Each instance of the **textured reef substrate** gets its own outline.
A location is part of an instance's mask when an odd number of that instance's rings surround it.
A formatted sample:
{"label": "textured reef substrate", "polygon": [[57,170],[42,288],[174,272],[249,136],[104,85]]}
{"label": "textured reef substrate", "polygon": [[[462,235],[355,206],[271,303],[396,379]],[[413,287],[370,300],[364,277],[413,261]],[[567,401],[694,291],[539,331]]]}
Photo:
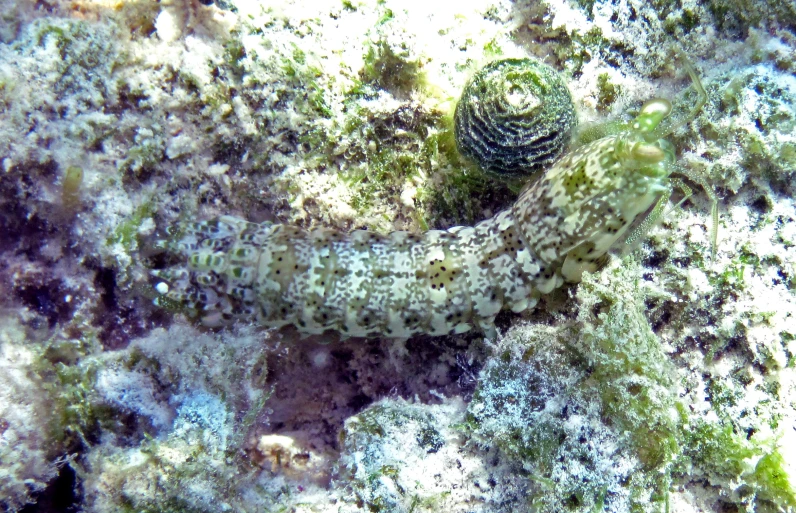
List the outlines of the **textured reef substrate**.
{"label": "textured reef substrate", "polygon": [[[0,506],[5,511],[68,511],[519,512],[662,511],[788,512],[796,510],[796,204],[796,7],[789,1],[696,1],[586,0],[430,2],[332,0],[311,2],[191,1],[138,2],[0,0],[0,478]],[[631,249],[579,284],[545,296],[534,311],[499,316],[497,341],[477,335],[342,341],[335,333],[303,339],[292,329],[269,331],[243,325],[208,331],[176,311],[155,308],[150,269],[171,265],[157,241],[178,236],[180,223],[226,214],[309,227],[416,231],[475,223],[512,204],[520,185],[484,173],[456,151],[452,121],[456,101],[472,74],[494,59],[536,57],[563,74],[576,105],[583,138],[592,127],[620,127],[652,96],[671,99],[679,116],[697,101],[675,54],[678,46],[692,59],[709,93],[699,118],[671,135],[680,164],[715,190],[720,200],[719,245],[711,259],[709,200],[700,188]]]}

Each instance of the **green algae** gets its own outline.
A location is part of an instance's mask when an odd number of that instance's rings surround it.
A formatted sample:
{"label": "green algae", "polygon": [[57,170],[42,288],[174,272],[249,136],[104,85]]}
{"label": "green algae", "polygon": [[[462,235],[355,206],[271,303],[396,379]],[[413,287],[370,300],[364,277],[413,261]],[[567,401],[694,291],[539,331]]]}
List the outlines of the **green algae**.
{"label": "green algae", "polygon": [[129,251],[135,249],[138,244],[138,237],[139,231],[145,220],[151,218],[154,211],[154,204],[147,202],[141,204],[131,216],[116,226],[113,234],[109,236],[106,242],[108,245],[119,244],[123,246]]}
{"label": "green algae", "polygon": [[[723,501],[737,505],[740,511],[789,511],[796,500],[776,438],[740,431],[730,415],[744,398],[743,375],[734,377],[739,383],[716,378],[707,383],[713,417],[693,411],[677,395],[676,370],[644,316],[643,297],[632,270],[614,269],[607,273],[614,278],[586,276],[578,291],[579,313],[576,321],[555,328],[541,327],[514,328],[502,345],[505,349],[486,364],[461,429],[482,447],[497,447],[507,459],[521,465],[533,484],[529,498],[538,511],[594,511],[624,494],[628,501],[620,508],[632,511],[666,511],[672,485],[702,476],[719,489]],[[597,471],[629,459],[639,466],[627,476]],[[776,416],[769,418],[764,409],[756,423],[762,432],[777,428]],[[603,443],[618,449],[611,455],[593,449]],[[587,418],[574,426],[589,425],[593,430],[585,432],[573,428],[573,418]],[[765,393],[777,398],[777,382],[771,381]],[[592,452],[572,441],[588,440]],[[581,463],[578,471],[566,468],[573,460]]]}
{"label": "green algae", "polygon": [[678,471],[692,475],[700,473],[706,476],[712,483],[721,484],[727,501],[738,505],[741,511],[789,511],[796,507],[796,494],[783,467],[785,460],[780,451],[765,441],[756,441],[744,433],[739,433],[730,420],[711,422],[692,417],[684,427],[684,450]]}
{"label": "green algae", "polygon": [[[660,511],[664,508],[673,463],[681,452],[679,426],[676,421],[673,370],[644,316],[632,282],[611,289],[587,277],[579,290],[580,312],[577,322],[553,329],[528,329],[509,336],[509,350],[487,364],[468,410],[466,428],[479,444],[495,444],[511,460],[520,463],[534,484],[529,500],[538,511],[590,512],[603,509],[607,501],[622,501],[622,506],[614,502],[610,507],[642,511]],[[606,466],[615,465],[617,461],[634,461],[622,470],[606,471]],[[609,455],[604,447],[615,447],[617,451]]]}
{"label": "green algae", "polygon": [[611,106],[618,98],[621,94],[621,87],[615,84],[611,83],[609,75],[607,73],[603,73],[598,76],[597,84],[598,90],[597,105],[597,109],[604,112],[609,110]]}
{"label": "green algae", "polygon": [[71,448],[90,445],[95,442],[102,429],[112,429],[116,427],[118,411],[114,408],[101,403],[95,389],[97,375],[102,366],[95,356],[99,351],[99,342],[94,335],[88,333],[77,339],[66,339],[56,336],[45,342],[38,349],[38,360],[34,365],[38,375],[42,377],[44,390],[52,407],[49,425],[50,439],[60,446]]}
{"label": "green algae", "polygon": [[395,47],[384,41],[377,41],[369,45],[363,58],[364,64],[361,74],[365,83],[371,83],[383,89],[400,94],[406,94],[422,86],[423,82],[420,63],[411,60],[406,52],[398,53]]}
{"label": "green algae", "polygon": [[[119,64],[121,58],[110,31],[105,27],[99,28],[85,21],[41,18],[33,22],[30,32],[16,44],[20,51],[42,53],[54,49],[59,58],[53,62],[57,77],[52,86],[65,108],[83,111],[93,107],[100,107],[108,96],[112,96],[115,91],[115,83],[105,80],[105,74]],[[50,53],[47,59],[52,57],[54,53]]]}
{"label": "green algae", "polygon": [[[674,393],[674,368],[652,332],[632,291],[637,285],[633,283],[607,288],[587,278],[577,293],[581,303],[578,324],[554,330],[554,334],[539,334],[516,339],[527,346],[521,360],[503,352],[502,364],[488,364],[468,412],[467,428],[480,440],[493,440],[511,459],[523,462],[524,469],[534,468],[533,479],[541,483],[535,499],[547,505],[540,511],[586,511],[601,504],[598,486],[577,487],[552,472],[558,462],[578,456],[563,434],[566,416],[550,415],[545,404],[565,402],[571,408],[578,404],[598,404],[606,431],[635,455],[643,472],[630,492],[643,510],[657,503],[653,510],[662,510],[667,497],[669,484],[679,476],[686,461],[729,482],[741,478],[743,462],[755,454],[762,454],[765,450],[750,443],[739,445],[740,437],[729,438],[733,432],[702,423],[695,429],[698,418],[690,418]],[[776,451],[762,464],[761,472],[742,478],[757,487],[759,497],[778,497],[781,504],[787,504],[788,489],[781,486],[788,483],[774,464],[768,473],[768,462],[777,463]],[[573,503],[547,502],[552,497],[560,497],[563,489],[578,498],[576,508]],[[721,407],[721,398],[714,392],[712,402]],[[657,491],[653,495],[640,492],[648,487]],[[539,356],[552,350],[558,357]],[[491,413],[485,414],[488,403]]]}
{"label": "green algae", "polygon": [[[655,369],[619,358],[621,353],[607,337],[622,338],[614,334],[622,323],[632,321],[633,315],[621,315],[613,310],[622,306],[601,306],[609,309],[603,319],[587,321],[597,326],[592,338],[583,343],[589,348],[583,354],[607,354],[606,359],[594,368],[594,381],[585,381],[584,389],[595,384],[600,390],[599,404],[611,413],[612,421],[633,433],[629,440],[634,446],[649,433],[655,447],[638,457],[653,467],[681,450],[697,467],[696,476],[701,471],[716,476],[722,483],[737,479],[750,483],[759,493],[753,495],[772,504],[791,504],[792,492],[788,491],[782,471],[783,457],[777,452],[764,453],[768,449],[757,443],[743,443],[747,433],[728,424],[704,426],[698,429],[699,436],[683,435],[679,448],[672,446],[671,424],[652,418],[659,423],[634,433],[649,408],[653,412],[659,406],[653,393],[655,380],[647,381],[648,372],[655,376]],[[419,205],[430,212],[429,216],[419,215],[416,222],[424,230],[429,224],[438,225],[445,218],[463,222],[479,219],[483,215],[473,198],[487,189],[484,180],[471,174],[442,170],[442,186],[433,181],[418,190]],[[363,153],[366,159],[372,158],[378,169],[372,176],[357,172],[347,177],[353,190],[365,192],[363,196],[356,195],[355,209],[361,213],[369,212],[385,200],[395,196],[403,180],[413,177],[412,166],[417,163],[410,151],[394,151],[388,142],[373,153]],[[57,400],[73,408],[60,424],[70,426],[65,432],[71,437],[76,437],[75,433],[90,431],[97,413],[86,407],[93,377],[88,364],[85,372],[61,362],[55,375],[64,389],[64,399]],[[749,151],[748,168],[767,172],[757,159],[764,156],[768,162],[777,160],[794,167],[794,162],[788,145],[783,145],[779,153],[766,151],[771,144],[762,138],[749,136],[741,139],[743,148]],[[328,97],[324,93],[324,85],[312,71],[309,79],[316,82],[307,87],[306,103],[300,109],[306,114],[326,118],[330,116]],[[427,136],[424,143],[423,154],[450,164],[457,161],[446,140],[451,134],[441,125],[435,125],[436,132]],[[726,277],[719,277],[723,290],[745,290],[750,284],[744,282],[745,269],[758,269],[759,264],[743,253],[734,259]],[[603,509],[606,498],[605,487],[593,486],[583,493],[576,486],[564,500],[565,508],[583,508],[585,504],[592,504],[594,510]],[[554,445],[557,439],[547,434],[561,433],[551,424],[549,431],[538,435],[540,440],[550,442],[536,453],[515,452],[519,461],[550,459],[560,445]],[[119,242],[129,249],[133,247],[142,218],[134,217],[122,224],[109,242]],[[379,87],[382,77],[365,73],[357,87],[351,90],[351,99],[362,99]],[[726,407],[737,403],[737,391],[712,385],[711,392],[718,407]],[[495,371],[487,376],[489,380],[505,379],[519,384],[523,367],[518,365],[502,374]],[[574,368],[591,372],[592,367],[574,351],[566,357]],[[366,112],[360,119],[352,118],[351,134],[378,117]],[[379,55],[374,51],[369,68],[378,74],[378,69],[404,71],[409,68],[382,66],[378,61]],[[512,448],[510,437],[522,437],[522,427],[518,425],[514,432],[499,440],[507,452]],[[224,96],[202,96],[202,102],[215,109],[223,105]],[[230,52],[230,66],[240,65],[242,44]],[[395,90],[413,90],[411,79],[391,83]],[[556,483],[539,472],[532,477],[552,490]],[[692,17],[684,13],[676,22],[678,26],[688,30]],[[384,464],[382,474],[392,480],[398,467]],[[437,430],[430,430],[419,439],[433,442],[427,447],[434,447]],[[763,127],[767,129],[785,126],[782,119],[774,117]],[[726,102],[737,110],[741,108],[740,96],[735,96]],[[512,396],[506,395],[500,406],[506,412],[512,405]],[[184,503],[164,501],[164,509],[187,507]],[[729,468],[709,470],[723,459],[732,463]],[[578,58],[584,61],[596,55],[592,49],[586,49]],[[305,56],[294,52],[292,58],[299,65],[304,64]],[[57,30],[45,36],[54,41],[62,37]],[[624,382],[616,376],[626,369],[630,377]],[[733,502],[750,511],[755,507],[746,502]],[[147,161],[146,155],[133,153],[134,160]],[[419,498],[411,498],[410,508],[418,507]],[[324,158],[324,162],[334,162],[331,151]],[[422,171],[435,170],[437,165],[428,164]],[[717,348],[723,349],[727,343],[723,340],[717,342]],[[147,164],[137,169],[152,170],[155,166]],[[626,412],[623,407],[628,400],[633,401]],[[347,10],[356,10],[356,6],[344,4]],[[510,362],[512,357],[505,353],[504,363]],[[142,452],[158,453],[157,447]],[[772,90],[763,90],[764,95],[773,95]],[[758,464],[750,463],[750,458],[758,458]],[[749,465],[760,470],[749,473]],[[163,158],[155,153],[152,162]],[[478,429],[475,420],[470,429]],[[599,351],[593,350],[592,345],[600,346]],[[392,52],[400,59],[401,52]],[[137,170],[132,166],[124,172]],[[694,13],[693,19],[697,19],[700,13]],[[701,263],[691,260],[696,265],[702,267]],[[488,44],[484,53],[491,51]],[[301,73],[296,65],[295,74]],[[572,394],[583,393],[576,389]],[[643,503],[643,493],[638,500]],[[598,333],[604,327],[606,333]],[[290,74],[287,66],[283,71]]]}

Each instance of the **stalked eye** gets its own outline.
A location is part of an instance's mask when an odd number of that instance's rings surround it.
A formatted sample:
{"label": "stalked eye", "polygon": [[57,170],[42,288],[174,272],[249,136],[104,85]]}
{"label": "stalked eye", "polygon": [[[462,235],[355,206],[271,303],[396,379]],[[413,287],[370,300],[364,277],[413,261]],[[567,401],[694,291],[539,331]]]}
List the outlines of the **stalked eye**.
{"label": "stalked eye", "polygon": [[634,159],[646,164],[654,164],[660,162],[665,159],[666,153],[659,147],[653,144],[637,143],[632,147],[631,154]]}
{"label": "stalked eye", "polygon": [[639,114],[633,124],[633,129],[643,133],[648,133],[655,129],[661,122],[672,111],[672,103],[665,99],[658,98],[647,101],[643,106]]}

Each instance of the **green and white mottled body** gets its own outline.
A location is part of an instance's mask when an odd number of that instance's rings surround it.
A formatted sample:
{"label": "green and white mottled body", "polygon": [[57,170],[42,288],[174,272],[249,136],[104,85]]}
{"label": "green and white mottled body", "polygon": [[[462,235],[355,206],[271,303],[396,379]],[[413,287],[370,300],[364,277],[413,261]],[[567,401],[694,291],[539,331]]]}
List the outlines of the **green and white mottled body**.
{"label": "green and white mottled body", "polygon": [[[474,327],[494,335],[494,318],[503,307],[518,312],[534,306],[540,297],[567,282],[580,282],[583,271],[599,269],[611,249],[644,233],[659,216],[677,182],[669,175],[684,172],[675,166],[673,147],[661,137],[674,129],[659,126],[672,108],[667,100],[648,101],[628,131],[594,141],[569,153],[523,191],[513,206],[472,227],[454,227],[444,231],[432,230],[418,236],[401,230],[385,235],[362,230],[344,233],[322,227],[309,231],[281,224],[253,224],[230,216],[192,225],[175,249],[187,259],[187,267],[158,271],[160,303],[178,305],[201,317],[206,324],[216,325],[240,319],[271,327],[291,324],[307,334],[335,330],[347,336],[407,337],[419,333],[434,335],[466,332]],[[692,72],[698,91],[705,92]]]}

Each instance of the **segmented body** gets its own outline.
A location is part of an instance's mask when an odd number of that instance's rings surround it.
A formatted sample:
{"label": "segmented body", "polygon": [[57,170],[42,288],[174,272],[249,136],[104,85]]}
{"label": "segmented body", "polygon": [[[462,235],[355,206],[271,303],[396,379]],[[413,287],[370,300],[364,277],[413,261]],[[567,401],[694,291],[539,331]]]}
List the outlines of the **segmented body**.
{"label": "segmented body", "polygon": [[702,185],[712,201],[713,229],[711,233],[713,250],[716,246],[717,200],[702,179],[675,165],[674,148],[663,138],[696,117],[707,96],[692,65],[680,55],[700,98],[687,117],[675,123],[661,123],[671,112],[671,103],[662,99],[649,100],[624,132],[588,143],[564,156],[522,192],[512,207],[472,227],[454,227],[444,231],[433,230],[420,235],[399,231],[384,235],[362,230],[344,233],[324,228],[307,231],[283,224],[254,224],[229,216],[192,225],[174,248],[186,265],[155,272],[163,280],[155,288],[162,294],[155,302],[181,307],[212,326],[240,319],[276,328],[291,323],[306,334],[335,330],[347,336],[379,336],[406,337],[419,333],[435,335],[466,332],[474,327],[494,336],[494,318],[503,307],[519,312],[535,305],[540,297],[567,282],[580,282],[583,272],[599,269],[610,249],[644,234],[659,218],[676,184],[689,195],[691,190],[671,174],[681,174]]}
{"label": "segmented body", "polygon": [[[568,281],[579,282],[583,270],[596,270],[607,251],[656,206],[669,187],[667,181],[671,155],[626,134],[601,139],[570,153],[524,191],[512,207],[472,227],[456,227],[443,231],[433,230],[417,236],[403,231],[382,235],[367,231],[340,232],[324,228],[308,231],[281,224],[253,224],[230,216],[193,225],[177,248],[187,259],[188,267],[158,272],[171,285],[164,299],[184,306],[212,325],[244,318],[272,328],[291,323],[307,334],[335,330],[350,336],[379,336],[406,337],[419,332],[434,335],[464,332],[475,327],[492,334],[494,317],[504,306],[518,312],[535,305],[539,297]],[[645,162],[638,161],[638,147],[659,151]]]}

